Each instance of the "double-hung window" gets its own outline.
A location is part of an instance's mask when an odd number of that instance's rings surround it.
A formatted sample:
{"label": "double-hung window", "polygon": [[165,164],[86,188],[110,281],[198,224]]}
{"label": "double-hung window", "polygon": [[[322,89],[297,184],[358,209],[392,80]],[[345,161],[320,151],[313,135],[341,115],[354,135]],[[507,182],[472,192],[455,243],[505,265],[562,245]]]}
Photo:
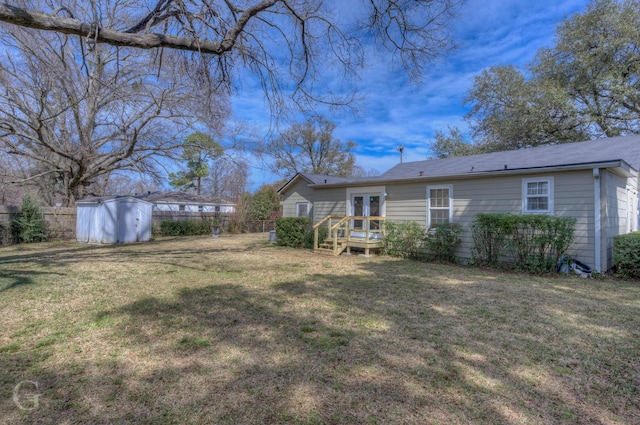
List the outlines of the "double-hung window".
{"label": "double-hung window", "polygon": [[308,217],[308,203],[306,202],[300,202],[296,203],[296,217]]}
{"label": "double-hung window", "polygon": [[539,177],[537,178],[526,178],[522,179],[522,210],[523,214],[553,214],[554,208],[554,182],[553,177]]}
{"label": "double-hung window", "polygon": [[432,186],[427,186],[427,222],[428,228],[432,228],[438,225],[451,223],[453,219],[453,189],[452,185],[436,185]]}

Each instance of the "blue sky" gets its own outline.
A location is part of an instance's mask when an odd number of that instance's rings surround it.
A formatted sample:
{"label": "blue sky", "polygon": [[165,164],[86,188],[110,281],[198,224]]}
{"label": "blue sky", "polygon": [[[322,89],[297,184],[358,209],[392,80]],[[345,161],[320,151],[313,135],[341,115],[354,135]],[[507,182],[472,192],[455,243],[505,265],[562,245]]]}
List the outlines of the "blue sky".
{"label": "blue sky", "polygon": [[[405,145],[404,161],[425,160],[431,153],[429,147],[437,130],[445,131],[450,124],[467,130],[467,125],[463,119],[466,110],[463,101],[476,76],[484,69],[494,65],[523,65],[531,60],[540,47],[553,45],[556,26],[559,22],[575,13],[584,11],[589,2],[585,0],[468,0],[459,10],[459,15],[453,24],[453,36],[458,48],[447,54],[428,68],[421,84],[417,85],[408,82],[406,77],[384,62],[376,62],[365,69],[358,84],[358,93],[364,96],[357,114],[327,113],[326,117],[337,124],[334,136],[342,140],[353,140],[358,146],[355,152],[358,166],[383,172],[400,161],[396,146]],[[252,94],[241,92],[234,100],[234,115],[265,132],[269,129],[269,111],[262,99]],[[279,178],[266,171],[257,160],[251,163],[250,189],[254,190],[262,184],[275,181]]]}

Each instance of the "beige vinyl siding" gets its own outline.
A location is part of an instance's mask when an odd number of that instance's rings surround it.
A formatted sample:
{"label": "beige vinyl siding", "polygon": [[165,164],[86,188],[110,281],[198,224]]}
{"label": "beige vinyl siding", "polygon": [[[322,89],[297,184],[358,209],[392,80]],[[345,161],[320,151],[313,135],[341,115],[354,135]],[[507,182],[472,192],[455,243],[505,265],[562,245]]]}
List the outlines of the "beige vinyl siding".
{"label": "beige vinyl siding", "polygon": [[555,215],[562,217],[572,217],[576,219],[576,225],[574,235],[574,242],[568,251],[572,258],[576,259],[594,268],[596,263],[595,258],[595,217],[594,182],[593,171],[588,170],[560,173],[555,174]]}
{"label": "beige vinyl siding", "polygon": [[[431,180],[419,183],[387,185],[388,196],[386,214],[387,220],[399,222],[415,221],[426,227],[426,185],[453,185],[454,208],[453,222],[463,226],[462,243],[457,253],[460,258],[470,258],[472,245],[471,226],[476,214],[483,212],[497,212],[522,213],[522,176],[474,178],[467,180]],[[594,265],[594,245],[593,178],[590,170],[549,174],[527,175],[526,178],[554,176],[554,214],[563,217],[573,217],[577,219],[574,243],[569,250],[573,257],[590,265]]]}
{"label": "beige vinyl siding", "polygon": [[313,218],[314,223],[318,222],[328,215],[344,216],[346,213],[346,188],[333,188],[331,189],[327,189],[317,190],[315,196],[315,200]]}
{"label": "beige vinyl siding", "polygon": [[473,240],[471,232],[473,220],[480,213],[494,213],[498,212],[521,213],[522,209],[521,193],[522,189],[522,177],[507,177],[484,178],[454,182],[454,222],[463,226],[462,242],[458,251],[458,257],[469,259],[472,255]]}
{"label": "beige vinyl siding", "polygon": [[604,186],[603,197],[606,197],[606,216],[604,219],[605,231],[606,231],[604,240],[607,265],[609,267],[613,266],[613,237],[618,235],[627,233],[628,225],[628,203],[627,184],[629,183],[633,185],[633,181],[608,171],[603,174],[604,180],[603,184]]}
{"label": "beige vinyl siding", "polygon": [[386,210],[386,219],[391,221],[398,222],[417,221],[421,226],[426,226],[426,183],[414,183],[401,185],[387,185]]}
{"label": "beige vinyl siding", "polygon": [[309,202],[309,217],[313,217],[314,204],[314,190],[308,186],[308,182],[303,179],[299,179],[295,184],[288,188],[282,196],[282,209],[283,217],[296,217],[297,215],[296,204],[300,202]]}

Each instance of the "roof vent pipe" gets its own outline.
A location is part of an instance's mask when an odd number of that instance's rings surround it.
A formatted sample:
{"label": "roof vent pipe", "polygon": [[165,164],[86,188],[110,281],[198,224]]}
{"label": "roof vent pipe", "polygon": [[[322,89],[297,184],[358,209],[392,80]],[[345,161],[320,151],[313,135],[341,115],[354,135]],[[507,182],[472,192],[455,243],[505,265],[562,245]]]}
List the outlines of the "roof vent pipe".
{"label": "roof vent pipe", "polygon": [[424,176],[424,171],[419,171],[419,176],[422,176],[420,177]]}

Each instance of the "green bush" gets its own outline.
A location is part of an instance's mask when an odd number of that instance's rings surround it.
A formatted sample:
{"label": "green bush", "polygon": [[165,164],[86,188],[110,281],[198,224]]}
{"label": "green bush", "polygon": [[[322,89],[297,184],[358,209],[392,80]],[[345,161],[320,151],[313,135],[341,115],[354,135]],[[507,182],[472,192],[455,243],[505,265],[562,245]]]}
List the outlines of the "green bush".
{"label": "green bush", "polygon": [[384,225],[383,253],[387,255],[403,258],[409,258],[423,260],[432,260],[448,262],[455,262],[455,250],[460,243],[461,226],[457,224],[438,225],[431,229],[427,230],[416,222],[411,222],[397,223],[386,221]]}
{"label": "green bush", "polygon": [[0,245],[10,245],[13,239],[11,232],[11,227],[2,223],[0,223]]}
{"label": "green bush", "polygon": [[472,250],[473,262],[478,265],[497,266],[499,261],[502,256],[506,255],[506,240],[507,236],[511,231],[508,226],[509,214],[494,213],[494,214],[483,213],[477,215],[472,225],[472,232],[473,246]]}
{"label": "green bush", "polygon": [[614,260],[617,267],[617,271],[622,277],[640,279],[640,232],[636,232],[630,234],[620,235],[613,238],[614,252]]}
{"label": "green bush", "polygon": [[30,196],[25,196],[22,202],[21,211],[15,214],[11,221],[13,239],[17,242],[25,242],[27,243],[45,241],[47,237],[46,230],[46,225],[43,214],[40,208]]}
{"label": "green bush", "polygon": [[276,229],[276,243],[281,246],[298,247],[309,247],[309,237],[312,245],[313,241],[312,220],[309,218],[286,217],[276,219],[275,231]]}
{"label": "green bush", "polygon": [[211,234],[214,226],[214,221],[209,219],[204,219],[202,220],[164,220],[160,222],[159,232],[160,236],[181,236],[200,235]]}
{"label": "green bush", "polygon": [[502,258],[508,258],[513,261],[517,269],[537,273],[554,271],[559,260],[564,254],[573,241],[574,230],[576,220],[572,218],[557,217],[546,215],[532,215],[493,213],[482,213],[477,215],[472,226],[473,250],[474,263],[495,266]]}
{"label": "green bush", "polygon": [[[313,249],[314,239],[314,232],[311,228],[311,230],[305,233],[304,241],[303,246],[304,248]],[[320,227],[318,230],[318,239],[319,243],[323,243],[322,242],[327,239],[328,231],[327,227]]]}
{"label": "green bush", "polygon": [[460,236],[462,232],[462,226],[453,223],[451,224],[447,224],[437,225],[427,232],[427,237],[425,241],[425,245],[428,253],[431,258],[437,261],[456,263],[454,252],[461,242]]}
{"label": "green bush", "polygon": [[395,223],[390,221],[385,221],[384,226],[383,253],[394,257],[420,259],[424,257],[425,242],[427,237],[425,228],[421,226],[416,222]]}

